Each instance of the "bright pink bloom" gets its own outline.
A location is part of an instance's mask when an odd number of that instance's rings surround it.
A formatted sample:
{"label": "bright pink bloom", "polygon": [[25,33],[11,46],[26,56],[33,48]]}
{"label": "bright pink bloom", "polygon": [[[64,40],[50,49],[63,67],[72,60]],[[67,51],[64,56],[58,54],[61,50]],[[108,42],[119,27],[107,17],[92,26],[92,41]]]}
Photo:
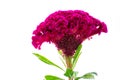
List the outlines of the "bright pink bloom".
{"label": "bright pink bloom", "polygon": [[100,34],[102,32],[107,32],[107,27],[105,23],[91,16],[86,12],[79,10],[70,10],[66,11],[58,11],[51,14],[44,20],[46,21],[41,22],[37,27],[37,29],[33,31],[32,42],[33,46],[36,48],[40,49],[41,44],[44,42],[51,42],[55,44],[58,49],[58,50],[62,50],[65,55],[68,56],[72,56],[79,45],[86,39],[96,34]]}

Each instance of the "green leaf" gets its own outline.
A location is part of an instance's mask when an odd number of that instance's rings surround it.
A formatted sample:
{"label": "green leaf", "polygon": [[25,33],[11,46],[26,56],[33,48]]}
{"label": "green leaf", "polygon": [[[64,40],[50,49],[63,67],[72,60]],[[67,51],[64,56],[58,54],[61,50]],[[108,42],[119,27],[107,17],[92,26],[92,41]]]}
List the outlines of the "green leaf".
{"label": "green leaf", "polygon": [[73,65],[72,69],[74,69],[74,67],[75,67],[80,55],[81,55],[81,51],[80,53],[82,46],[81,44],[80,44],[77,49],[74,55],[73,60]]}
{"label": "green leaf", "polygon": [[73,77],[73,73],[74,73],[72,69],[67,68],[65,73],[64,74],[65,76],[70,78]]}
{"label": "green leaf", "polygon": [[77,76],[78,74],[78,72],[74,71],[73,76],[74,80]]}
{"label": "green leaf", "polygon": [[62,50],[58,50],[59,56],[60,54],[60,59],[63,64],[65,67],[66,69],[66,64],[64,58]]}
{"label": "green leaf", "polygon": [[95,72],[91,72],[89,73],[88,73],[80,77],[78,77],[74,80],[78,80],[82,78],[85,79],[94,79],[94,76],[98,74]]}
{"label": "green leaf", "polygon": [[81,77],[77,77],[77,78],[74,79],[77,80],[81,79]]}
{"label": "green leaf", "polygon": [[39,54],[35,53],[33,53],[37,58],[38,56],[38,59],[47,64],[50,65],[54,66],[64,71],[63,69],[56,64],[51,61],[45,57]]}
{"label": "green leaf", "polygon": [[56,76],[50,75],[46,75],[45,78],[47,80],[65,80]]}
{"label": "green leaf", "polygon": [[64,59],[60,57],[60,59],[66,69],[66,65]]}

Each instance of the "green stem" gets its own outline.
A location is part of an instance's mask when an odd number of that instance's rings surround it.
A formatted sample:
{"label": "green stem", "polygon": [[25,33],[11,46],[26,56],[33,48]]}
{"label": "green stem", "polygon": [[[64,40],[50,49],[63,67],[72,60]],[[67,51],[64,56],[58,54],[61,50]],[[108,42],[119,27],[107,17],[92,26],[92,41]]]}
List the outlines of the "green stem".
{"label": "green stem", "polygon": [[[65,56],[65,57],[67,68],[72,69],[72,57],[70,56]],[[73,78],[68,78],[68,80],[73,80]]]}

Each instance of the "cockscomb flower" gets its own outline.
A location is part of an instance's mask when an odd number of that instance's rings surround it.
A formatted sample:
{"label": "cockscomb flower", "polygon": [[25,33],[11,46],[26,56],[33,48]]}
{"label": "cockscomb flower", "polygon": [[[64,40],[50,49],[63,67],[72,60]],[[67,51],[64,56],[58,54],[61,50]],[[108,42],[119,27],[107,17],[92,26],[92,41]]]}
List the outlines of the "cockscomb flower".
{"label": "cockscomb flower", "polygon": [[88,14],[88,13],[81,10],[70,10],[66,11],[57,11],[51,14],[42,22],[37,26],[36,30],[33,31],[32,42],[33,46],[39,50],[43,42],[47,42],[54,43],[56,46],[58,50],[62,50],[63,54],[66,56],[73,56],[77,48],[84,40],[89,38],[96,34],[101,34],[101,32],[107,32],[107,29],[106,24]]}

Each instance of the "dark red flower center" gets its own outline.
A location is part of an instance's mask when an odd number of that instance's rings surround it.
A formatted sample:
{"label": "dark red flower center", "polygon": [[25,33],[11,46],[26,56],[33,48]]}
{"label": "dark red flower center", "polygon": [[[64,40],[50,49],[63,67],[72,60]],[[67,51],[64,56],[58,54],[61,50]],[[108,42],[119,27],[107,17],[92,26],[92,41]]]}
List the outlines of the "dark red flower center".
{"label": "dark red flower center", "polygon": [[66,35],[61,38],[61,39],[56,42],[56,45],[58,49],[62,50],[64,54],[68,56],[72,56],[75,52],[75,51],[81,42],[80,41],[79,39],[78,41],[74,35],[70,35],[66,34]]}

